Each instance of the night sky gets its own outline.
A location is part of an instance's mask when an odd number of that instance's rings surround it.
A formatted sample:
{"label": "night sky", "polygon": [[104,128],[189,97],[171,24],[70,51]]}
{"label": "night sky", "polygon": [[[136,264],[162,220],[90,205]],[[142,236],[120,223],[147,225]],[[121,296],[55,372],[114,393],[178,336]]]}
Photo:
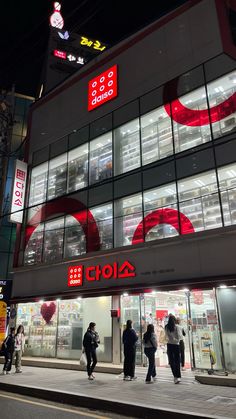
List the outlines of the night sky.
{"label": "night sky", "polygon": [[[1,49],[0,60],[0,88],[11,89],[13,82],[17,92],[34,96],[38,88],[43,62],[47,47],[49,32],[49,17],[53,10],[53,0],[5,0],[1,8],[1,30],[0,45]],[[64,29],[88,36],[102,41],[111,46],[119,42],[138,30],[189,0],[154,0],[138,2],[124,0],[61,0],[62,7],[61,11],[65,21]]]}

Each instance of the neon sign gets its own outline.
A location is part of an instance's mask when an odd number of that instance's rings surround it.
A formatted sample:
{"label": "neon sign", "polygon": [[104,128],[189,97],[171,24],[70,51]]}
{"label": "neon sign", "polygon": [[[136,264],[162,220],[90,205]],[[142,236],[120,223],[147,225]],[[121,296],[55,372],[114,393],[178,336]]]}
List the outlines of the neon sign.
{"label": "neon sign", "polygon": [[19,160],[16,160],[15,168],[15,172],[13,186],[13,190],[11,206],[11,213],[9,218],[9,222],[22,223],[23,215],[23,211],[19,211],[24,209],[25,190],[27,174],[27,165],[26,163]]}
{"label": "neon sign", "polygon": [[88,37],[82,36],[81,37],[80,45],[85,46],[91,49],[91,48],[98,51],[104,51],[106,49],[106,45],[102,44],[99,40],[93,40],[86,38]]}
{"label": "neon sign", "polygon": [[117,95],[117,65],[113,66],[93,79],[89,81],[88,90],[88,110],[90,111],[101,105],[106,102],[116,97]]}
{"label": "neon sign", "polygon": [[61,59],[71,61],[69,62],[73,62],[77,64],[83,65],[85,64],[85,60],[84,57],[78,56],[76,56],[70,53],[71,54],[68,54],[64,51],[58,50],[54,50],[53,53],[54,56]]}
{"label": "neon sign", "polygon": [[59,2],[55,2],[54,5],[54,11],[52,15],[50,17],[50,25],[53,27],[61,29],[64,27],[64,20],[62,16],[60,11],[61,9],[61,5]]}
{"label": "neon sign", "polygon": [[118,262],[112,262],[114,263],[104,265],[104,266],[99,265],[94,265],[87,267],[82,266],[84,265],[74,266],[70,266],[68,269],[68,287],[75,286],[82,286],[83,282],[83,271],[84,273],[84,277],[86,281],[97,281],[111,279],[116,279],[125,278],[136,277],[135,267],[127,260],[120,265]]}

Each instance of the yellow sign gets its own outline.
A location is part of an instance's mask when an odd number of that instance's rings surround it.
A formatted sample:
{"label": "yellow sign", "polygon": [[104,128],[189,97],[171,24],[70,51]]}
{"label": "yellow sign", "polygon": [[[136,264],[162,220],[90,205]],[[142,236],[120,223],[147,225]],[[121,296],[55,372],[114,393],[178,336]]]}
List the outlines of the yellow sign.
{"label": "yellow sign", "polygon": [[5,338],[6,329],[7,311],[7,305],[4,301],[0,301],[0,342],[2,342]]}
{"label": "yellow sign", "polygon": [[81,36],[81,39],[80,44],[94,49],[95,50],[103,51],[107,47],[98,40],[93,40],[86,38],[88,37]]}

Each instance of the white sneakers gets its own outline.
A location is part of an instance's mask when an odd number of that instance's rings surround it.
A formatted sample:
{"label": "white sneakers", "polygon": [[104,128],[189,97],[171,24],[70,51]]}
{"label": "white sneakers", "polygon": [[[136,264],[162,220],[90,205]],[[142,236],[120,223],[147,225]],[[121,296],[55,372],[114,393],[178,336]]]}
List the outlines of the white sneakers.
{"label": "white sneakers", "polygon": [[7,372],[4,370],[3,370],[1,375],[6,375]]}
{"label": "white sneakers", "polygon": [[181,379],[176,377],[174,379],[174,383],[177,384],[179,384],[181,381]]}

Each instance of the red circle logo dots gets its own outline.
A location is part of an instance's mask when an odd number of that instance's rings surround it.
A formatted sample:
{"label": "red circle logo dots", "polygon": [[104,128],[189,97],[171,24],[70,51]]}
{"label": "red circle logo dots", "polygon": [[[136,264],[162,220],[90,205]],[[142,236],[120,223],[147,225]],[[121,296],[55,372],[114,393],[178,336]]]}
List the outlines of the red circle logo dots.
{"label": "red circle logo dots", "polygon": [[117,95],[117,65],[113,66],[106,71],[100,74],[100,75],[89,81],[88,88],[88,110],[90,111],[101,105],[106,102],[116,97]]}
{"label": "red circle logo dots", "polygon": [[83,280],[83,265],[78,265],[80,266],[70,266],[68,269],[68,286],[82,286]]}

